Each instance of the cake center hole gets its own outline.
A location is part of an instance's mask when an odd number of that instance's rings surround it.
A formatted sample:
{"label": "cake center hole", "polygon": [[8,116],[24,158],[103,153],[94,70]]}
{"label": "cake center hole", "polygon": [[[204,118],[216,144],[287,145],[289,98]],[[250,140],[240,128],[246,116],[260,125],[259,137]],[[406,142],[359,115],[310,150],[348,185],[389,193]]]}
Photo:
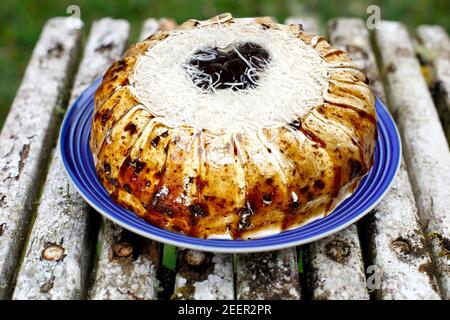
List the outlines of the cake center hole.
{"label": "cake center hole", "polygon": [[254,88],[258,85],[259,75],[268,64],[270,59],[268,52],[264,48],[254,43],[248,42],[229,48],[222,49],[220,48],[204,48],[199,50],[194,53],[185,69],[188,74],[195,85],[206,91],[213,91],[217,89],[222,89],[241,90],[250,88]]}

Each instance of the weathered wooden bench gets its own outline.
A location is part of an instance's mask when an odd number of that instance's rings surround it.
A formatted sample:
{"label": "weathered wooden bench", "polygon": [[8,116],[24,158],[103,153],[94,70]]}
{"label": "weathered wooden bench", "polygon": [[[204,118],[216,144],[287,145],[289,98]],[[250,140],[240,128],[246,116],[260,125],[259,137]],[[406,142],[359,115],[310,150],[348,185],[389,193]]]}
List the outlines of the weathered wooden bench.
{"label": "weathered wooden bench", "polygon": [[[403,140],[404,160],[392,188],[379,205],[363,220],[332,236],[299,248],[256,254],[212,254],[177,248],[177,267],[173,271],[162,265],[163,254],[168,247],[135,235],[101,218],[84,202],[71,185],[63,169],[56,143],[60,122],[67,106],[124,51],[129,40],[129,25],[128,21],[105,18],[93,24],[82,53],[81,46],[82,23],[77,29],[72,18],[54,18],[46,22],[0,136],[0,299],[7,299],[346,299],[450,299],[450,154],[448,145],[450,112],[450,41],[444,29],[438,26],[421,26],[410,36],[402,23],[382,21],[377,30],[369,32],[362,20],[341,18],[330,21],[323,32],[313,18],[290,18],[288,23],[302,23],[307,31],[326,34],[331,43],[346,50],[369,77],[372,88],[381,99],[387,102],[396,120]],[[161,28],[169,28],[174,24],[169,20],[150,19],[144,22],[140,38],[144,38]]]}

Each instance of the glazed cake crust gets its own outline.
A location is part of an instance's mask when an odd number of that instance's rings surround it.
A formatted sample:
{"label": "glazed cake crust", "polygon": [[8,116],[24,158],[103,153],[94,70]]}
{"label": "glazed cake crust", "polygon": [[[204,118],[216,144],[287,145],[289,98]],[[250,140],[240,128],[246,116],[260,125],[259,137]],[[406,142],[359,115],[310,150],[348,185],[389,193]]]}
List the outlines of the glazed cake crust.
{"label": "glazed cake crust", "polygon": [[[145,40],[130,47],[123,57],[108,69],[95,96],[95,106],[90,143],[99,178],[114,200],[155,226],[200,238],[257,238],[297,227],[328,214],[353,192],[372,165],[376,138],[375,98],[368,86],[366,76],[355,67],[345,52],[328,44],[324,38],[304,33],[300,25],[278,25],[269,18],[235,19],[226,14],[205,21],[189,20],[174,30],[159,32]],[[143,98],[142,90],[150,88],[139,83],[142,61],[161,49],[161,45],[192,30],[212,28],[237,28],[242,25],[284,34],[314,54],[323,66],[326,83],[314,105],[299,107],[298,112],[286,109],[290,118],[282,122],[268,122],[256,128],[234,126],[198,126],[197,122],[184,121],[182,117],[171,117],[170,112],[162,115],[151,106],[152,100]],[[260,80],[262,89],[266,80],[263,73]],[[192,90],[203,90],[192,84]]]}

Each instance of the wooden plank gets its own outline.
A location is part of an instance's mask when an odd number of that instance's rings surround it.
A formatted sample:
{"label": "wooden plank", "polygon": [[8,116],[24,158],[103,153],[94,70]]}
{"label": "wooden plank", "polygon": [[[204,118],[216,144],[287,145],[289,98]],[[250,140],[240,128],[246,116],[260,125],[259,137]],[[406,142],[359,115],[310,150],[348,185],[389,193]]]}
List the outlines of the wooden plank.
{"label": "wooden plank", "polygon": [[[306,266],[306,275],[308,287],[308,293],[311,299],[328,299],[332,300],[349,299],[369,299],[369,295],[366,286],[366,282],[360,242],[358,236],[357,227],[354,225],[340,232],[306,246],[306,255],[308,259]],[[330,43],[340,46],[337,30],[333,28],[329,28]]]}
{"label": "wooden plank", "polygon": [[375,37],[379,50],[388,86],[389,103],[396,116],[399,129],[402,135],[405,158],[409,169],[409,175],[423,226],[431,243],[434,261],[444,298],[450,299],[450,207],[447,202],[450,197],[450,153],[447,142],[432,99],[420,69],[420,65],[416,57],[411,40],[406,29],[401,23],[382,21],[379,29],[375,30]]}
{"label": "wooden plank", "polygon": [[[146,299],[144,300],[157,299],[159,287],[158,280],[156,279],[160,258],[160,246],[158,243],[145,239],[126,230],[108,220],[103,219],[103,229],[99,236],[100,249],[100,253],[96,270],[96,274],[93,286],[90,291],[89,298],[99,300],[110,299],[117,300]],[[142,40],[159,30],[159,23],[154,19],[150,18],[143,22],[138,40]]]}
{"label": "wooden plank", "polygon": [[72,28],[69,18],[53,18],[46,23],[33,53],[29,64],[0,136],[0,299],[8,297],[12,291],[12,285],[29,225],[32,213],[46,169],[48,159],[56,138],[60,117],[60,109],[63,104],[68,92],[68,88],[73,78],[73,70],[78,56],[80,45],[81,30]]}
{"label": "wooden plank", "polygon": [[[95,214],[79,195],[68,179],[62,164],[59,148],[55,148],[53,157],[38,209],[36,218],[17,280],[13,299],[79,299],[83,297],[89,280],[89,268],[92,254],[95,249],[95,238],[90,227],[92,216]],[[92,81],[104,72],[111,63],[120,57],[128,38],[129,30],[129,23],[123,20],[114,20],[106,18],[95,22],[93,24],[74,84],[70,100],[70,105]]]}
{"label": "wooden plank", "polygon": [[[364,232],[367,239],[368,263],[377,267],[370,272],[374,277],[372,282],[367,281],[373,285],[375,298],[389,300],[423,300],[440,299],[439,290],[430,255],[426,241],[418,219],[418,215],[412,190],[409,182],[405,163],[403,161],[399,172],[390,191],[371,214],[364,221]],[[375,284],[379,281],[379,287]]]}
{"label": "wooden plank", "polygon": [[417,28],[417,33],[421,42],[425,49],[425,51],[419,51],[419,53],[425,62],[431,65],[433,71],[432,80],[432,90],[441,119],[444,125],[444,129],[447,136],[447,141],[450,141],[450,58],[450,40],[444,28],[440,26],[426,25],[422,25]]}
{"label": "wooden plank", "polygon": [[[360,225],[360,232],[365,240],[362,247],[367,250],[368,265],[378,266],[379,274],[380,287],[374,288],[374,296],[379,299],[435,299],[439,298],[436,288],[436,280],[431,271],[431,261],[424,242],[424,235],[419,225],[417,210],[406,169],[406,165],[402,162],[401,167],[392,187],[374,211],[367,216]],[[385,94],[372,48],[368,32],[363,21],[359,19],[336,19],[329,22],[330,40],[338,47],[347,51],[352,59],[365,73],[368,77],[371,88],[378,97],[385,101]]]}
{"label": "wooden plank", "polygon": [[175,280],[175,290],[172,299],[189,300],[230,300],[234,298],[233,254],[208,253],[193,250],[177,249],[177,272]]}
{"label": "wooden plank", "polygon": [[145,300],[156,299],[158,291],[157,268],[159,264],[159,244],[139,236],[126,230],[105,219],[103,233],[100,237],[100,254],[94,283],[89,296],[90,299],[99,300]]}
{"label": "wooden plank", "polygon": [[[237,255],[236,266],[237,269],[236,274],[236,294],[238,299],[300,299],[301,293],[297,265],[297,255],[295,247],[283,250],[265,253],[243,254]],[[285,24],[302,24],[304,31],[317,34],[319,29],[317,21],[313,18],[309,17],[292,17],[285,20]]]}
{"label": "wooden plank", "polygon": [[300,299],[300,287],[297,263],[297,256],[295,248],[262,253],[242,254],[237,255],[237,267],[236,274],[237,282],[236,287],[237,295],[237,299],[244,300],[259,300],[272,299],[293,300]]}
{"label": "wooden plank", "polygon": [[355,224],[333,235],[321,240],[312,243],[307,246],[305,267],[308,287],[308,297],[317,300],[342,300],[359,299],[364,300],[369,299],[364,271],[364,265],[362,261],[362,254],[356,226]]}

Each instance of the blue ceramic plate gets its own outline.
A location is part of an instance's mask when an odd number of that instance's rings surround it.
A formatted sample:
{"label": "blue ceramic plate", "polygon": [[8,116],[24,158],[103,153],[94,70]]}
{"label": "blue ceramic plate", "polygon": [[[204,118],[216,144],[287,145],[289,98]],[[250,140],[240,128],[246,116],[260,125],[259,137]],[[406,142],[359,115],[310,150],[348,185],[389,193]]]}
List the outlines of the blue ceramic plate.
{"label": "blue ceramic plate", "polygon": [[393,120],[384,105],[378,99],[376,105],[378,116],[378,138],[375,155],[374,164],[369,173],[361,182],[355,193],[345,201],[329,215],[299,228],[260,239],[248,240],[224,240],[200,239],[161,229],[149,224],[131,212],[121,207],[112,200],[97,178],[94,164],[89,145],[95,91],[101,81],[100,77],[79,97],[67,112],[60,132],[60,147],[65,168],[71,180],[83,198],[95,209],[106,217],[119,225],[140,235],[158,241],[182,247],[206,251],[221,252],[252,252],[273,250],[300,245],[320,239],[338,231],[350,225],[365,215],[378,203],[389,188],[399,167],[401,155],[401,145],[399,135]]}

